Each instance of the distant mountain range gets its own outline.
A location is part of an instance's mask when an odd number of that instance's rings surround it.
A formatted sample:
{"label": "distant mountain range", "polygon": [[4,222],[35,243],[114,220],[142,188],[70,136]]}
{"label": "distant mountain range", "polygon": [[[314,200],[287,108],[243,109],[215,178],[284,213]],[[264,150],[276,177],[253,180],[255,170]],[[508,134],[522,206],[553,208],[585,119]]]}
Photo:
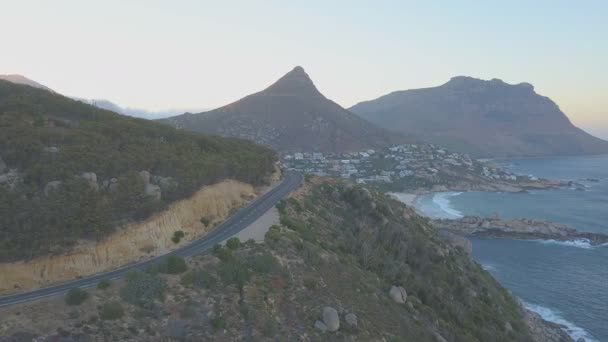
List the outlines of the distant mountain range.
{"label": "distant mountain range", "polygon": [[270,146],[279,151],[287,152],[298,151],[340,152],[357,151],[385,146],[405,140],[397,134],[391,133],[372,124],[345,109],[321,94],[303,68],[298,66],[263,91],[245,97],[233,103],[212,111],[196,114],[186,114],[162,120],[161,121],[184,129],[209,133],[225,136],[232,136],[248,139]]}
{"label": "distant mountain range", "polygon": [[188,112],[197,112],[207,110],[203,108],[187,109],[172,109],[157,111],[153,111],[137,108],[123,107],[106,99],[89,99],[73,97],[75,99],[88,104],[104,109],[119,113],[124,115],[148,119],[152,120],[157,119],[165,118]]}
{"label": "distant mountain range", "polygon": [[497,157],[596,154],[608,153],[608,142],[595,137],[574,126],[566,116],[552,100],[536,93],[532,85],[525,83],[511,85],[497,79],[488,81],[462,76],[453,78],[445,84],[437,87],[393,92],[377,99],[360,103],[350,108],[351,111],[379,126],[398,132],[411,135],[421,140],[444,146],[456,151],[469,153],[476,156]]}

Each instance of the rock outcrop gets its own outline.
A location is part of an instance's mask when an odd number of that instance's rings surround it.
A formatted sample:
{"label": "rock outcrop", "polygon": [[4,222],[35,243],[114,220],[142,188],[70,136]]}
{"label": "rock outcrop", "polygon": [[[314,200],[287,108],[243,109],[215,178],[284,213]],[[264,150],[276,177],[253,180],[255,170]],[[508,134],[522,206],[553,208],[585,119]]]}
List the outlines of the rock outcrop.
{"label": "rock outcrop", "polygon": [[440,230],[446,230],[452,233],[463,235],[476,236],[486,236],[525,239],[537,239],[567,241],[582,240],[587,241],[592,245],[599,245],[608,243],[608,235],[586,232],[580,232],[569,226],[545,220],[531,219],[520,219],[504,220],[497,217],[484,218],[475,216],[467,216],[460,219],[447,219],[433,220],[433,225]]}
{"label": "rock outcrop", "polygon": [[0,155],[0,174],[4,173],[4,172],[7,168],[7,166],[5,162],[4,161]]}
{"label": "rock outcrop", "polygon": [[392,286],[389,291],[389,295],[391,299],[397,303],[402,304],[406,303],[407,297],[407,293],[405,289],[403,287],[399,286]]}
{"label": "rock outcrop", "polygon": [[530,310],[524,309],[524,318],[526,325],[528,325],[534,341],[541,342],[570,342],[574,341],[562,328],[560,325],[546,321],[538,314]]}

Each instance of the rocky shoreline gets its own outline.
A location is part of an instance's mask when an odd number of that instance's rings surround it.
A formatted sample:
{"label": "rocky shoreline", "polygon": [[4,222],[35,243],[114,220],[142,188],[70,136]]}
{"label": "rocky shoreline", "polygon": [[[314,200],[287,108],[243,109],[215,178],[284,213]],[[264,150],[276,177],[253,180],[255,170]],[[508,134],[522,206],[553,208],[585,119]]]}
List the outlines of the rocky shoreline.
{"label": "rocky shoreline", "polygon": [[545,220],[529,219],[502,219],[498,217],[488,217],[466,216],[459,219],[440,219],[432,220],[433,225],[440,230],[446,230],[454,234],[468,236],[479,236],[504,238],[567,241],[584,241],[593,246],[608,244],[608,235],[586,232],[581,232],[567,225],[557,223]]}

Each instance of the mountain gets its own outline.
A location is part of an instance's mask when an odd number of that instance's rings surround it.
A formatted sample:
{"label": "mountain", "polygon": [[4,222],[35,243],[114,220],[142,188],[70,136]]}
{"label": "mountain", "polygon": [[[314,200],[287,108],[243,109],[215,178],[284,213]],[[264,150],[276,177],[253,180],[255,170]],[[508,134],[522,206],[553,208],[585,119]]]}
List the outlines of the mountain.
{"label": "mountain", "polygon": [[138,108],[124,107],[105,99],[89,99],[74,97],[74,99],[90,104],[97,107],[125,115],[153,120],[173,116],[187,112],[204,110],[200,108],[194,109],[173,109],[154,111]]}
{"label": "mountain", "polygon": [[337,152],[357,151],[389,145],[395,138],[396,134],[389,133],[360,118],[324,96],[319,92],[303,68],[298,66],[263,91],[253,94],[226,106],[208,112],[196,114],[186,114],[166,119],[161,121],[180,128],[226,136],[233,136],[247,139],[270,146],[277,150],[285,152],[304,151]]}
{"label": "mountain", "polygon": [[108,235],[119,225],[143,219],[163,209],[169,204],[188,197],[205,185],[213,184],[229,178],[254,185],[263,184],[270,173],[275,169],[276,153],[267,148],[239,139],[213,137],[182,131],[154,122],[125,116],[105,110],[44,90],[0,80],[0,263],[70,250],[79,239],[99,239]]}
{"label": "mountain", "polygon": [[533,86],[527,83],[512,85],[497,79],[487,81],[469,77],[459,76],[438,87],[393,92],[377,99],[360,103],[350,108],[351,111],[381,127],[412,135],[428,142],[448,147],[453,150],[485,157],[504,157],[597,154],[608,153],[608,142],[595,137],[574,126],[566,116],[552,100],[536,93]]}
{"label": "mountain", "polygon": [[17,84],[26,85],[37,88],[42,89],[53,92],[53,90],[39,83],[27,78],[24,76],[16,74],[9,74],[5,75],[0,75],[0,80],[3,80]]}

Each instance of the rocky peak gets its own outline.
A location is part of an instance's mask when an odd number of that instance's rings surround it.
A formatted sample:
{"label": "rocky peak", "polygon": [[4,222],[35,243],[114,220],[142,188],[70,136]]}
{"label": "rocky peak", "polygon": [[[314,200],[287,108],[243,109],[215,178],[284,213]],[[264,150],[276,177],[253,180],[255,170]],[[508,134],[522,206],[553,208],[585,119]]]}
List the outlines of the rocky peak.
{"label": "rocky peak", "polygon": [[262,93],[266,95],[320,95],[320,93],[309,76],[301,66],[297,66],[282,77],[273,84],[264,90]]}
{"label": "rocky peak", "polygon": [[450,79],[443,87],[460,88],[469,88],[476,87],[493,88],[497,89],[501,88],[520,89],[524,90],[533,91],[534,87],[532,84],[525,82],[520,83],[515,85],[507,83],[500,79],[496,78],[489,80],[485,80],[472,77],[468,76],[455,76]]}

